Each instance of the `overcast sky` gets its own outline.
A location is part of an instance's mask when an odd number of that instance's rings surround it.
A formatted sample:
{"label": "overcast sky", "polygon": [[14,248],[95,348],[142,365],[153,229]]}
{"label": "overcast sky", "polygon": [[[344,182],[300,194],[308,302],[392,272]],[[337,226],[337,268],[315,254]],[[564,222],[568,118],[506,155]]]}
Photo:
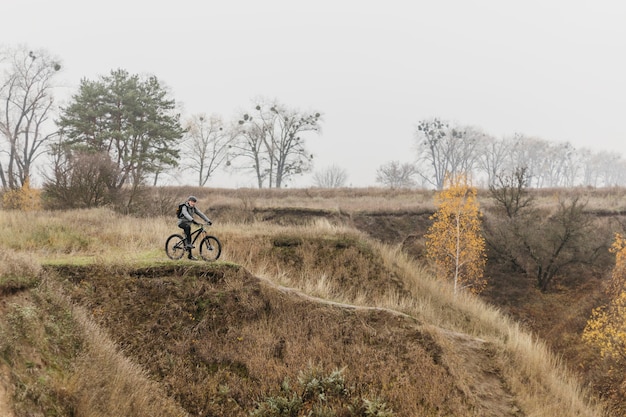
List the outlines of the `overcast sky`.
{"label": "overcast sky", "polygon": [[[71,0],[22,0],[3,3],[0,43],[45,50],[60,58],[64,67],[59,79],[74,94],[82,77],[93,81],[119,67],[133,74],[155,75],[187,114],[216,113],[228,119],[258,96],[273,98],[292,108],[320,111],[324,116],[322,135],[308,138],[308,148],[316,157],[315,171],[336,163],[347,171],[349,186],[375,185],[376,168],[392,159],[407,163],[415,158],[413,131],[420,120],[437,117],[459,124],[477,126],[498,138],[519,133],[555,142],[570,142],[577,148],[626,152],[626,1],[533,0],[353,1],[240,0],[214,1],[109,0],[100,2]],[[255,186],[252,177],[220,177],[209,186]],[[310,175],[297,180],[292,186],[312,186]]]}

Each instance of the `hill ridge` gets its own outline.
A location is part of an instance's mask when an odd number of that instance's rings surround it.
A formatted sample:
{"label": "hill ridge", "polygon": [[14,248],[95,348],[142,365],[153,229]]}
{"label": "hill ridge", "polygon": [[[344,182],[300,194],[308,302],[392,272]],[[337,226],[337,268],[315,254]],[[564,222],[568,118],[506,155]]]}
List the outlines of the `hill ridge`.
{"label": "hill ridge", "polygon": [[[495,355],[488,342],[468,335],[439,328],[431,325],[425,325],[413,316],[386,307],[366,306],[338,302],[309,295],[297,289],[276,284],[268,279],[252,274],[243,267],[231,265],[181,265],[145,267],[127,269],[124,273],[131,280],[144,280],[143,285],[155,284],[158,279],[173,275],[178,279],[186,277],[191,285],[196,285],[202,280],[224,287],[232,286],[253,291],[269,290],[288,298],[287,303],[307,303],[304,309],[315,310],[325,307],[342,311],[339,316],[346,320],[345,311],[353,311],[355,323],[368,329],[370,337],[376,337],[385,332],[391,334],[397,333],[395,328],[402,328],[410,334],[419,335],[412,343],[418,341],[423,352],[428,354],[433,367],[448,375],[439,377],[449,380],[452,390],[460,392],[458,402],[471,404],[471,408],[483,416],[525,416],[509,389],[494,360]],[[86,285],[81,282],[87,278],[86,274],[98,275],[99,272],[89,267],[71,267],[64,266],[51,268],[67,276],[80,288]],[[470,370],[456,370],[455,366],[465,366],[469,363],[475,364]],[[462,378],[472,381],[459,387],[456,382]],[[121,273],[121,268],[107,267],[102,272],[116,270]],[[385,323],[385,330],[379,326],[381,322]],[[408,343],[405,339],[394,343]],[[265,292],[268,297],[276,296]],[[124,286],[129,291],[129,283]]]}

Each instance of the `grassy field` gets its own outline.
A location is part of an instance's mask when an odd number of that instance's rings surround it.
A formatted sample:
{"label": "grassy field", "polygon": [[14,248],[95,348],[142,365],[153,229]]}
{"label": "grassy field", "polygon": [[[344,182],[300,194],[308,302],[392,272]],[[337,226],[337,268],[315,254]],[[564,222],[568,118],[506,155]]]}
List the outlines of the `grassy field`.
{"label": "grassy field", "polygon": [[[213,264],[168,260],[163,249],[166,236],[179,232],[172,217],[136,218],[101,209],[54,212],[0,212],[0,405],[0,414],[23,416],[35,414],[97,416],[249,415],[290,415],[285,410],[301,403],[299,412],[313,415],[484,416],[600,416],[604,413],[550,349],[500,310],[473,296],[454,295],[446,285],[432,279],[426,268],[395,245],[383,244],[332,216],[333,212],[353,217],[360,212],[419,212],[432,210],[432,195],[380,190],[355,190],[342,193],[318,190],[267,193],[238,191],[205,196],[196,191],[214,222],[211,231],[224,243],[221,260]],[[299,221],[259,221],[259,212],[290,208],[291,212],[319,209],[328,215],[301,216]],[[619,211],[623,206],[623,193],[615,191],[594,201],[598,210]],[[313,381],[330,383],[307,397]],[[283,412],[275,414],[281,400]]]}

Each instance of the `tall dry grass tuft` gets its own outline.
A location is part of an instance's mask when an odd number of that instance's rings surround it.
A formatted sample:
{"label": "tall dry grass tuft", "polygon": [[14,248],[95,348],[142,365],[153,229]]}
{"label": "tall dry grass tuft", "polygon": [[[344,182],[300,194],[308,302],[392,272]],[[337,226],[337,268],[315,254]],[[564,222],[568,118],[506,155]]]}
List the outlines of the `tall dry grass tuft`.
{"label": "tall dry grass tuft", "polygon": [[16,250],[0,248],[0,295],[17,291],[32,287],[38,283],[41,270],[40,264],[31,257],[26,254],[15,251]]}
{"label": "tall dry grass tuft", "polygon": [[112,341],[89,319],[82,309],[72,305],[53,278],[44,276],[38,286],[26,296],[16,295],[0,306],[0,369],[3,363],[9,363],[11,370],[8,381],[12,386],[8,391],[13,393],[15,415],[78,415],[88,417],[120,416],[181,417],[188,415],[171,399],[136,365],[123,356]]}
{"label": "tall dry grass tuft", "polygon": [[169,398],[159,385],[150,379],[144,370],[124,356],[106,334],[90,320],[82,309],[75,307],[72,312],[84,334],[85,348],[75,364],[75,370],[69,379],[67,389],[74,398],[76,415],[88,417],[120,416],[173,417],[181,417],[189,415],[176,402]]}
{"label": "tall dry grass tuft", "polygon": [[545,344],[521,329],[519,325],[496,309],[470,294],[455,294],[450,286],[435,280],[424,269],[396,248],[376,244],[388,268],[397,268],[399,274],[410,289],[412,295],[409,300],[403,300],[395,306],[387,305],[391,309],[397,308],[424,321],[440,328],[466,334],[489,345],[499,356],[499,371],[524,410],[532,416],[596,416],[605,415],[601,405],[590,405],[589,394],[583,390],[572,373],[566,367],[550,350]]}

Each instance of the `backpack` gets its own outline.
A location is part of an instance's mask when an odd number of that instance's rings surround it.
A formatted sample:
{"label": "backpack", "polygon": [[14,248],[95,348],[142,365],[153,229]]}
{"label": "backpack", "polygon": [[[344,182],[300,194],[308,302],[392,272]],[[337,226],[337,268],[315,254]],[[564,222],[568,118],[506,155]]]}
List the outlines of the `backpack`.
{"label": "backpack", "polygon": [[179,218],[180,218],[182,214],[182,207],[187,203],[181,203],[177,206],[176,213],[176,217]]}

